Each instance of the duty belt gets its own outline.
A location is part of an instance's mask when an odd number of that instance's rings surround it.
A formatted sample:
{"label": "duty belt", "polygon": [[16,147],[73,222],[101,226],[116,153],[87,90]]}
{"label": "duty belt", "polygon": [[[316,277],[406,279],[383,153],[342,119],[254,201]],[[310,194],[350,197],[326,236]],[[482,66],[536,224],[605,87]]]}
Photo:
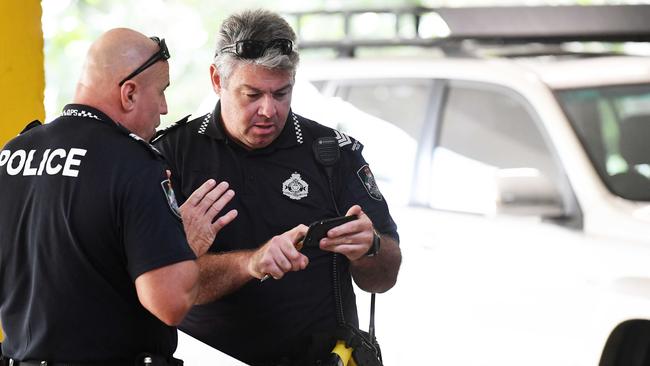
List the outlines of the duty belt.
{"label": "duty belt", "polygon": [[0,366],[183,366],[183,361],[175,358],[169,358],[153,355],[145,354],[144,356],[140,356],[134,361],[110,362],[89,363],[65,362],[33,361],[35,360],[20,361],[9,358],[4,358],[0,357]]}
{"label": "duty belt", "polygon": [[5,366],[134,366],[134,362],[107,363],[79,363],[59,362],[37,361],[19,361],[12,359],[6,359],[2,365]]}

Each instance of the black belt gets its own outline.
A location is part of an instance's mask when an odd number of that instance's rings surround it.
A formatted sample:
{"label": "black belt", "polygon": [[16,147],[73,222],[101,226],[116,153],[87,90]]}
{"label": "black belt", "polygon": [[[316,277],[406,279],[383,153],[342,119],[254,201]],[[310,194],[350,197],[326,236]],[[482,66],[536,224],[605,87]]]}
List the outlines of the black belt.
{"label": "black belt", "polygon": [[4,359],[0,359],[0,366],[146,366],[183,366],[183,361],[175,358],[167,358],[148,354],[143,357],[139,357],[137,361],[108,362],[88,363],[66,362],[32,361],[34,360],[22,361],[14,360],[10,358]]}
{"label": "black belt", "polygon": [[136,364],[132,361],[130,362],[108,363],[79,363],[59,362],[37,361],[19,361],[11,359],[4,360],[6,366],[133,366]]}

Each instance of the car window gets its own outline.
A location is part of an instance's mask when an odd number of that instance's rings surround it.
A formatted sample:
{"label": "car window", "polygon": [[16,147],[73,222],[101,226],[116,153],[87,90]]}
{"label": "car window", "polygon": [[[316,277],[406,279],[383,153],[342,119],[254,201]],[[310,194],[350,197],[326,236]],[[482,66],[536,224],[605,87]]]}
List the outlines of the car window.
{"label": "car window", "polygon": [[[297,113],[331,127],[360,141],[363,145],[363,156],[369,164],[381,191],[392,206],[406,204],[409,196],[417,147],[417,139],[412,136],[415,132],[408,133],[405,128],[415,130],[421,127],[427,105],[422,97],[415,103],[404,102],[405,96],[413,93],[428,94],[424,86],[426,82],[411,86],[406,80],[402,90],[398,81],[387,82],[380,80],[356,81],[336,81],[331,84],[325,85],[311,81],[308,85],[297,80],[293,95],[292,109]],[[391,107],[382,105],[375,107],[375,103],[380,104],[388,104],[385,100],[384,85],[394,94],[403,96],[401,100],[390,102],[398,109],[407,107],[414,110],[399,118],[394,118],[386,114]],[[347,96],[352,96],[352,100],[347,100]]]}
{"label": "car window", "polygon": [[538,129],[532,110],[518,95],[503,88],[479,83],[461,82],[450,82],[442,111],[437,143],[433,151],[430,195],[430,207],[441,209],[482,214],[494,214],[497,190],[495,176],[499,169],[524,168],[535,168],[552,181],[556,181],[559,173],[545,139]]}
{"label": "car window", "polygon": [[650,146],[647,142],[647,138],[650,133],[650,84],[614,86],[557,91],[556,94],[600,176],[613,193],[632,200],[650,201]]}
{"label": "car window", "polygon": [[382,80],[354,82],[340,87],[337,93],[338,96],[352,104],[357,108],[380,119],[387,121],[403,130],[413,138],[417,140],[420,135],[430,96],[431,81],[426,79],[401,79],[399,80]]}
{"label": "car window", "polygon": [[378,181],[381,190],[389,199],[389,203],[399,205],[407,203],[410,195],[418,144],[429,107],[432,81],[428,79],[392,79],[376,80],[351,80],[338,84],[335,93],[336,97],[355,109],[345,113],[350,118],[340,118],[336,128],[364,142],[364,157],[369,163]]}

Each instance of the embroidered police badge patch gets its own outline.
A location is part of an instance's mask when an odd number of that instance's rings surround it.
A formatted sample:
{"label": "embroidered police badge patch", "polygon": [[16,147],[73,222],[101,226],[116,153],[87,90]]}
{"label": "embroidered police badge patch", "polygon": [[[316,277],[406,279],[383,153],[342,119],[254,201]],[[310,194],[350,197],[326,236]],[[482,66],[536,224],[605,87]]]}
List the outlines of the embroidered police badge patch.
{"label": "embroidered police badge patch", "polygon": [[363,185],[370,197],[376,200],[381,201],[383,197],[380,191],[373,174],[367,164],[360,168],[357,172],[357,174]]}
{"label": "embroidered police badge patch", "polygon": [[166,179],[160,183],[166,198],[168,204],[171,211],[181,220],[181,217],[179,209],[173,189],[170,180]]}
{"label": "embroidered police badge patch", "polygon": [[282,191],[284,195],[292,199],[296,200],[300,200],[308,195],[308,184],[301,178],[300,173],[294,172],[289,179],[283,182],[282,187]]}

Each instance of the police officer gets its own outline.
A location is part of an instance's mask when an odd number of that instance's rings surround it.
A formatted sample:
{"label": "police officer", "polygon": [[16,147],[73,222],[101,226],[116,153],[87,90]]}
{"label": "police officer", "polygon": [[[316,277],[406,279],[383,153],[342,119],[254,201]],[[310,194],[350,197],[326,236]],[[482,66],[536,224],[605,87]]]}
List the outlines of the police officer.
{"label": "police officer", "polygon": [[206,182],[178,209],[170,185],[165,163],[157,151],[147,142],[153,135],[161,117],[167,110],[164,92],[169,83],[167,60],[169,56],[164,40],[149,38],[130,29],[114,29],[101,36],[90,48],[75,96],[75,104],[67,105],[60,117],[45,125],[35,123],[0,150],[0,314],[6,337],[2,349],[5,365],[106,365],[133,365],[136,360],[154,365],[180,365],[172,356],[177,342],[175,324],[179,323],[196,298],[198,273],[196,258],[203,255],[220,229],[235,217],[236,212],[230,212],[211,223],[233,195],[226,183]]}
{"label": "police officer", "polygon": [[[228,206],[238,210],[239,218],[220,232],[209,254],[199,259],[201,270],[201,298],[222,297],[217,301],[194,307],[180,326],[182,330],[228,354],[253,365],[310,365],[326,358],[333,346],[332,340],[341,324],[359,327],[351,277],[365,291],[385,292],[395,284],[401,259],[396,228],[370,169],[361,154],[362,145],[350,137],[293,113],[290,107],[298,57],[293,29],[279,16],[264,9],[234,14],[225,20],[218,35],[216,55],[210,70],[213,87],[220,99],[213,112],[188,122],[183,121],[164,132],[154,143],[169,160],[176,174],[172,179],[182,202],[206,178],[226,179],[238,194]],[[288,235],[293,227],[340,215],[357,215],[358,219],[332,229],[317,247],[297,250],[294,245],[301,235]],[[331,156],[324,156],[318,141],[326,143]],[[268,274],[276,280],[258,281]]]}

